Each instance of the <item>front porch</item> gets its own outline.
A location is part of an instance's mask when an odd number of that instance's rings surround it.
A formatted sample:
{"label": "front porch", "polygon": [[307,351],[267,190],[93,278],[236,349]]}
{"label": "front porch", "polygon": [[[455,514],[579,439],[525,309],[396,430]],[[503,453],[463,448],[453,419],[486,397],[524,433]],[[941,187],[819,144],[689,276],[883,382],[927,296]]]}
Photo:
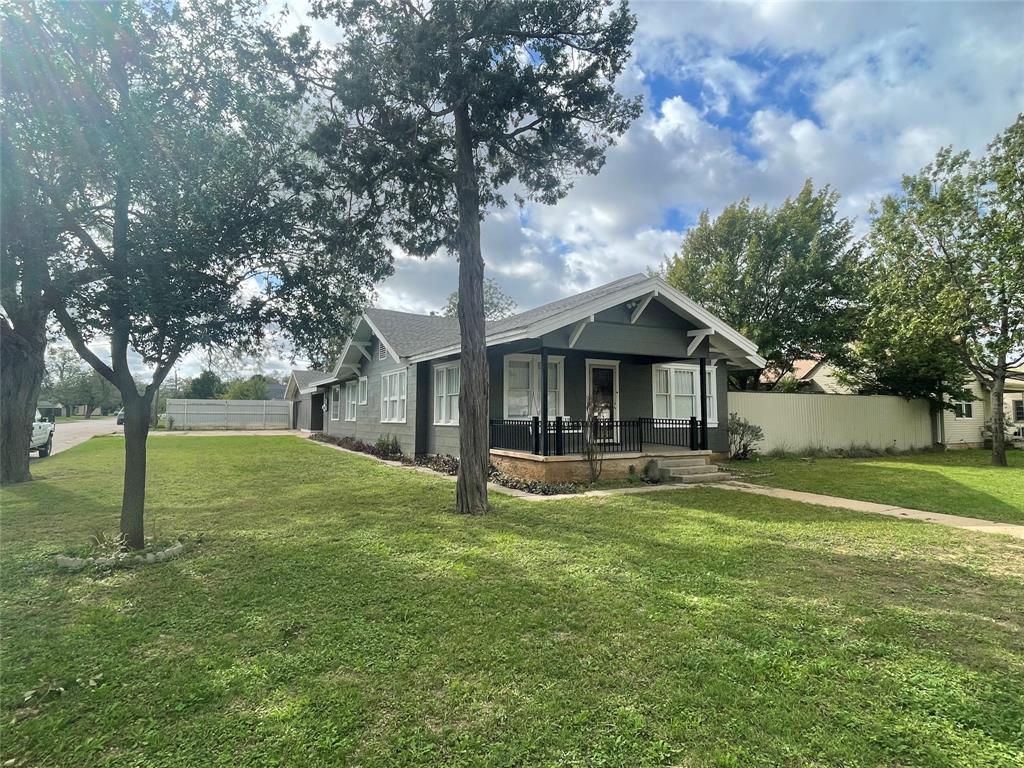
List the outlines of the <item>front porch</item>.
{"label": "front porch", "polygon": [[687,451],[708,450],[707,421],[695,418],[679,419],[644,417],[616,420],[596,418],[589,420],[566,419],[559,416],[552,420],[536,416],[528,419],[490,419],[490,448],[542,456],[579,456],[595,452],[605,456],[618,453],[642,454],[647,450],[678,452],[681,448]]}

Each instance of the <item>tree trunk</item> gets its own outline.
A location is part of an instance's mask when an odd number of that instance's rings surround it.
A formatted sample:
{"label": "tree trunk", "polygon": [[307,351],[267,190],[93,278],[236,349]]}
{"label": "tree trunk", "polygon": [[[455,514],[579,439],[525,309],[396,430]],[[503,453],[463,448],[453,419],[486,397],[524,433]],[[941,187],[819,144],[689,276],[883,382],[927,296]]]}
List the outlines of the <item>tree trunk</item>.
{"label": "tree trunk", "polygon": [[32,480],[29,465],[29,453],[34,416],[44,372],[45,330],[40,334],[41,342],[37,343],[20,335],[5,321],[0,321],[0,484],[9,485]]}
{"label": "tree trunk", "polygon": [[1008,466],[1006,453],[1004,400],[1005,380],[1006,373],[1004,366],[999,366],[995,373],[990,394],[990,399],[992,438],[992,450],[991,463],[995,466],[1004,467]]}
{"label": "tree trunk", "polygon": [[149,429],[149,398],[138,396],[124,398],[125,416],[124,427],[125,449],[125,463],[121,518],[121,533],[127,546],[132,549],[141,549],[144,545],[144,516],[146,485],[147,457],[147,441]]}
{"label": "tree trunk", "polygon": [[461,347],[461,375],[459,401],[460,462],[456,490],[456,510],[462,514],[482,514],[488,512],[487,481],[489,465],[489,432],[488,427],[489,381],[486,351],[483,289],[484,267],[480,245],[480,214],[478,182],[473,151],[472,131],[468,106],[463,103],[456,107],[454,113],[457,160],[456,185],[458,204],[457,242],[459,263],[459,290],[458,313]]}

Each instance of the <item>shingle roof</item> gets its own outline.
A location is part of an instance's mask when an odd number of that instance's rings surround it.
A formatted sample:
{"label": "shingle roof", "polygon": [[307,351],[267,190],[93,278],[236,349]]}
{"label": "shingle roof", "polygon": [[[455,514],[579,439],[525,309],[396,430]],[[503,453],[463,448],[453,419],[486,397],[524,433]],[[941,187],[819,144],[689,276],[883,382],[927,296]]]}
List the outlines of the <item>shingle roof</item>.
{"label": "shingle roof", "polygon": [[[458,344],[460,339],[458,319],[433,315],[424,315],[374,308],[370,308],[365,313],[370,321],[381,333],[399,356],[404,357],[421,354]],[[635,274],[578,294],[554,301],[500,320],[490,321],[485,325],[487,335],[515,330],[574,309],[587,303],[647,279],[644,274]]]}
{"label": "shingle roof", "polygon": [[321,371],[292,369],[291,374],[295,378],[296,386],[300,389],[307,387],[312,382],[319,379],[322,379],[329,374]]}

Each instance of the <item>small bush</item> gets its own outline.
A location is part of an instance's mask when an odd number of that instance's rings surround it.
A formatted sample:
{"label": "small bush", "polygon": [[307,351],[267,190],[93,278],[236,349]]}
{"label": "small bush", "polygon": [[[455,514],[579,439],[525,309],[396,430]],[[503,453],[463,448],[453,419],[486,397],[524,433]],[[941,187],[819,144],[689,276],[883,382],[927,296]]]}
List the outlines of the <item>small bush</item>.
{"label": "small bush", "polygon": [[453,456],[445,454],[446,455],[429,455],[418,457],[411,462],[414,465],[425,467],[442,474],[453,476],[458,475],[459,465],[459,459]]}
{"label": "small bush", "polygon": [[378,458],[392,460],[401,460],[403,456],[397,438],[383,437],[374,444],[369,443],[347,436],[335,436],[320,432],[310,434],[310,439],[335,445],[350,450],[367,454]]}
{"label": "small bush", "polygon": [[398,458],[402,457],[401,446],[397,437],[389,434],[379,436],[375,446],[377,453],[375,454],[383,458]]}
{"label": "small bush", "polygon": [[730,450],[730,459],[749,459],[756,451],[756,447],[764,438],[763,428],[750,422],[736,413],[730,413],[728,419],[728,434]]}
{"label": "small bush", "polygon": [[497,468],[492,465],[489,471],[489,480],[504,487],[540,495],[574,494],[580,493],[585,489],[574,483],[548,483],[541,481],[524,479],[503,473]]}

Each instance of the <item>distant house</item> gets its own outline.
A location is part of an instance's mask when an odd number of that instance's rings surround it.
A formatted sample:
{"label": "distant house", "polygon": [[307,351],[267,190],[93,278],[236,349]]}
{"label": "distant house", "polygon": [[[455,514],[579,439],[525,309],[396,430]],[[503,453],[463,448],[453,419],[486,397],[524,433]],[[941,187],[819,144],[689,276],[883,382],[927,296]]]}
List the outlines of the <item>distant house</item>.
{"label": "distant house", "polygon": [[[487,324],[486,341],[490,380],[490,441],[492,461],[521,476],[550,479],[572,476],[566,468],[581,461],[584,434],[593,434],[607,458],[641,469],[648,456],[697,450],[705,454],[727,451],[728,369],[755,370],[765,365],[752,341],[659,278],[639,274]],[[371,308],[362,315],[333,370],[311,381],[305,372],[295,371],[289,383],[289,397],[296,401],[297,426],[373,442],[383,435],[396,437],[406,455],[459,453],[460,334],[457,319]]]}
{"label": "distant house", "polygon": [[328,374],[322,371],[297,369],[292,371],[285,389],[283,398],[293,402],[292,421],[292,428],[315,432],[324,430],[325,391],[312,384],[318,380],[324,379]]}
{"label": "distant house", "polygon": [[[953,402],[953,410],[944,410],[938,415],[936,427],[938,442],[949,448],[978,448],[983,446],[988,436],[991,422],[990,392],[977,378],[972,378],[965,385],[974,396],[974,400]],[[1004,408],[1006,419],[1013,425],[1009,429],[1009,437],[1017,443],[1024,443],[1024,367],[1011,372],[1007,377],[1004,395]]]}
{"label": "distant house", "polygon": [[59,416],[64,416],[64,406],[59,403],[41,400],[37,404],[37,409],[44,420],[51,420]]}
{"label": "distant house", "polygon": [[[820,394],[855,394],[855,390],[840,382],[837,375],[837,369],[825,360],[817,359],[802,359],[794,362],[793,367],[775,385],[785,382],[795,382],[796,389],[801,392]],[[765,371],[760,378],[761,384],[768,384],[774,381],[776,376],[769,371]]]}
{"label": "distant house", "polygon": [[273,400],[282,400],[286,399],[286,385],[278,382],[267,382],[266,386],[267,392],[266,399]]}

